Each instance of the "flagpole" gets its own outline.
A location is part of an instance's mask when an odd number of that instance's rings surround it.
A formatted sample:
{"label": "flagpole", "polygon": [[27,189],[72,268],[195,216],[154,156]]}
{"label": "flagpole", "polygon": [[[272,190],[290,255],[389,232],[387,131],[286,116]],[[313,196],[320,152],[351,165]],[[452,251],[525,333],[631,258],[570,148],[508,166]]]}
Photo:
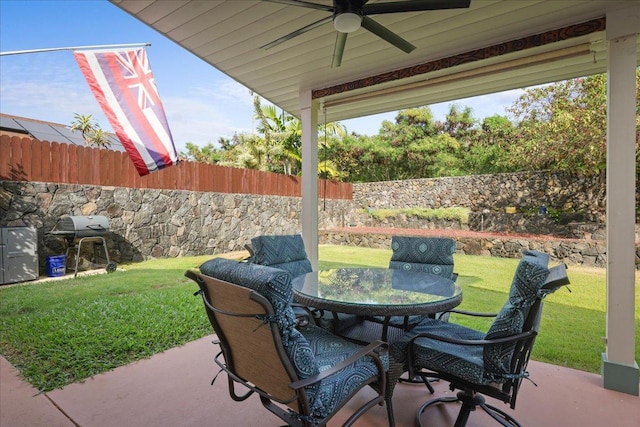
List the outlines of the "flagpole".
{"label": "flagpole", "polygon": [[26,50],[16,51],[0,52],[0,56],[20,54],[34,53],[49,52],[53,51],[70,50],[79,50],[98,49],[121,48],[127,48],[147,46],[151,46],[151,43],[136,43],[134,44],[119,44],[105,45],[83,46],[68,47],[50,48],[40,49]]}

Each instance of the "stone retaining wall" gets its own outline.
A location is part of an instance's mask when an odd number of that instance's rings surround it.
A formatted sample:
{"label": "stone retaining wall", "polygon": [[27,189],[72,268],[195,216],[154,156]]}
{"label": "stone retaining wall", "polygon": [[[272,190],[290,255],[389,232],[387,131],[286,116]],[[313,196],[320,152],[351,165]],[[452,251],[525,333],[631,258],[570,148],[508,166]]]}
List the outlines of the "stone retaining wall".
{"label": "stone retaining wall", "polygon": [[[396,209],[416,207],[429,208],[452,207],[467,207],[473,212],[504,212],[505,207],[515,207],[519,209],[537,209],[542,206],[563,210],[583,213],[585,222],[605,224],[605,181],[597,176],[583,177],[562,173],[540,172],[523,172],[519,173],[483,175],[363,183],[353,184],[353,199],[363,207]],[[640,193],[637,198],[640,204]]]}
{"label": "stone retaining wall", "polygon": [[[212,254],[241,250],[255,235],[300,233],[301,229],[301,198],[237,194],[212,193],[177,190],[135,189],[112,187],[7,181],[0,181],[0,227],[32,225],[38,230],[38,245],[41,273],[46,271],[46,256],[63,254],[66,250],[66,240],[48,234],[62,215],[103,215],[109,218],[111,230],[106,237],[111,258],[117,263],[143,260],[152,257],[171,257]],[[466,253],[510,257],[519,257],[523,249],[543,249],[558,260],[585,265],[604,266],[605,246],[603,241],[575,240],[570,243],[517,239],[466,239],[459,239],[460,250]],[[355,226],[403,227],[394,221],[374,225],[359,203],[346,200],[325,200],[319,204],[319,227],[324,230]],[[321,231],[321,243],[328,243],[389,248],[390,235],[381,235]],[[426,222],[418,223],[407,221],[408,228],[457,228],[453,223]],[[636,248],[636,264],[640,258],[640,249]]]}
{"label": "stone retaining wall", "polygon": [[[242,249],[254,236],[262,234],[288,234],[301,232],[301,198],[237,194],[195,192],[178,190],[136,189],[113,187],[2,181],[0,185],[0,227],[33,225],[38,231],[38,247],[41,272],[46,272],[46,256],[66,253],[66,240],[49,234],[62,215],[104,215],[110,220],[110,231],[105,237],[112,260],[119,263],[143,260],[152,257],[159,258],[223,253]],[[344,227],[353,208],[350,200],[327,200],[319,209],[320,227]]]}

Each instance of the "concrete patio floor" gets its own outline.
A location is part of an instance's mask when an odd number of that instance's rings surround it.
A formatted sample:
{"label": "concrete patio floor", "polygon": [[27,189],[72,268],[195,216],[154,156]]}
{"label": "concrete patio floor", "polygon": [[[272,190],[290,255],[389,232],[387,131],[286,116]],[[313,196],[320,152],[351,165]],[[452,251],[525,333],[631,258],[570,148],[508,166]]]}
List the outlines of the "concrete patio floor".
{"label": "concrete patio floor", "polygon": [[[0,356],[0,427],[113,427],[242,426],[277,426],[283,423],[263,407],[254,395],[245,402],[233,402],[228,395],[226,376],[220,375],[212,387],[211,380],[217,371],[213,359],[218,347],[210,343],[215,337],[212,335],[157,355],[45,394],[38,394],[37,390],[21,380],[16,369]],[[640,397],[604,389],[599,375],[532,361],[529,366],[532,379],[539,387],[526,380],[522,385],[516,409],[512,411],[499,402],[492,402],[516,417],[523,426],[546,427],[598,427],[603,426],[640,427]],[[393,398],[397,427],[415,426],[415,414],[419,406],[431,396],[422,385],[398,384]],[[432,408],[423,419],[426,425],[437,427],[453,425],[457,405],[449,405],[449,409]],[[356,426],[387,426],[386,409],[381,406],[373,409],[356,422]],[[497,426],[497,424],[482,412],[471,413],[469,427]],[[328,425],[340,426],[353,410],[349,404]],[[445,383],[439,382],[435,386],[437,395],[451,395]],[[373,391],[366,389],[354,398],[354,403],[361,402]]]}

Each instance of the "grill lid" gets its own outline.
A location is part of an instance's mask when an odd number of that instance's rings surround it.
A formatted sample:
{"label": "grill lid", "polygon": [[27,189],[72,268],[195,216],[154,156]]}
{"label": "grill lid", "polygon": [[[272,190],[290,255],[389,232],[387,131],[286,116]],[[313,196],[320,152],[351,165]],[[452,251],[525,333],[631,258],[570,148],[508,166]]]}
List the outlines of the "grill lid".
{"label": "grill lid", "polygon": [[110,227],[108,218],[104,216],[96,215],[94,216],[64,216],[60,218],[51,234],[60,235],[77,238],[98,236],[109,232]]}

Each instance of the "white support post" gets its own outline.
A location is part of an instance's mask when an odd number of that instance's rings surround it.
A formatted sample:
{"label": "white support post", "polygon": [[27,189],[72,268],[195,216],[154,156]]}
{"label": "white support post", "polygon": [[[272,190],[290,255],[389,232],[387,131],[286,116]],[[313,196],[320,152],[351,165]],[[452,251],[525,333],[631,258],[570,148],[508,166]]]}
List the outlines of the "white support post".
{"label": "white support post", "polygon": [[638,366],[635,360],[635,213],[636,163],[635,138],[637,35],[640,31],[640,8],[635,7],[607,13],[608,62],[607,137],[607,288],[606,315],[606,351],[602,356],[603,387],[635,395],[639,394]]}
{"label": "white support post", "polygon": [[301,111],[302,133],[302,235],[309,260],[314,270],[318,269],[318,174],[318,138],[317,134],[318,122],[318,104],[312,100],[311,90],[302,90],[299,95]]}

